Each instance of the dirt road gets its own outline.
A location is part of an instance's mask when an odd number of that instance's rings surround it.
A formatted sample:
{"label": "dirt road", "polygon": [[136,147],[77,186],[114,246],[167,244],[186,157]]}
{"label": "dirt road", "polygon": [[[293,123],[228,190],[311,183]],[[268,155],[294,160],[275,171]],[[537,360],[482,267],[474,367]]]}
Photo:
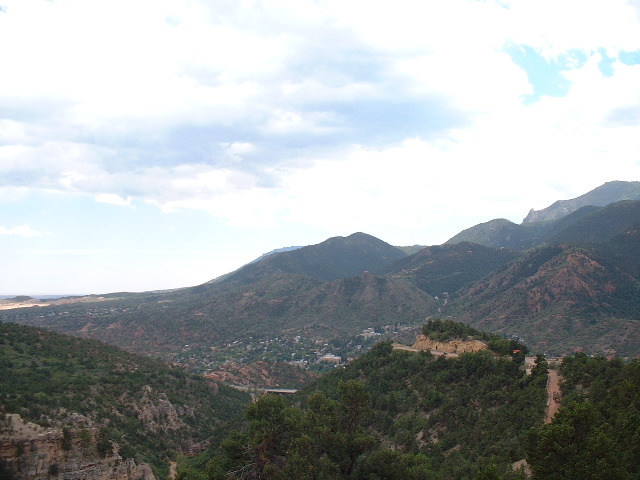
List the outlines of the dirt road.
{"label": "dirt road", "polygon": [[560,407],[560,400],[561,396],[560,389],[560,381],[558,372],[549,368],[548,373],[547,392],[548,396],[547,407],[547,412],[545,420],[545,423],[550,423]]}

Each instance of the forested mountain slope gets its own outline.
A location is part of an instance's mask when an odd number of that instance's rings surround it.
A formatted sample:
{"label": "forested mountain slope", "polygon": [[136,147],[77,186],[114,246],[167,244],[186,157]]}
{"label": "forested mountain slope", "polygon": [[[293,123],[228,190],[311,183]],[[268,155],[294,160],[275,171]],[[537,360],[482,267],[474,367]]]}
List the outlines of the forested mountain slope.
{"label": "forested mountain slope", "polygon": [[[640,278],[637,252],[640,248],[640,234],[628,233],[617,238],[615,242],[589,246],[572,246],[568,244],[549,245],[532,250],[501,270],[473,284],[448,305],[447,314],[485,330],[520,336],[537,351],[547,351],[551,353],[564,353],[580,347],[592,352],[635,356],[640,344],[640,302]],[[621,253],[622,244],[630,252],[627,256]]]}
{"label": "forested mountain slope", "polygon": [[333,237],[321,243],[266,256],[218,279],[208,282],[219,286],[240,285],[249,284],[274,275],[283,273],[294,274],[300,274],[324,281],[329,281],[356,276],[365,271],[374,272],[395,261],[406,256],[404,251],[370,235],[363,233],[355,233],[346,237]]}
{"label": "forested mountain slope", "polygon": [[581,353],[563,359],[559,368],[562,382],[560,409],[548,423],[544,423],[548,362],[543,356],[536,357],[530,375],[521,366],[526,346],[475,330],[465,324],[435,320],[424,325],[424,334],[439,341],[476,338],[486,342],[490,349],[448,357],[396,349],[388,342],[381,343],[347,367],[332,373],[290,398],[266,395],[246,410],[246,426],[232,433],[207,460],[183,464],[179,472],[180,480],[267,479],[447,480],[451,478],[477,480],[635,479],[640,458],[640,362],[589,356]]}
{"label": "forested mountain slope", "polygon": [[[411,255],[363,232],[330,239],[317,245],[273,253],[221,278],[193,287],[159,292],[125,293],[60,300],[49,306],[0,311],[0,320],[29,324],[104,341],[133,351],[171,359],[206,372],[226,359],[246,363],[267,360],[289,360],[310,361],[318,346],[340,341],[351,349],[336,352],[346,358],[357,354],[363,333],[371,329],[380,334],[391,326],[418,327],[428,316],[445,315],[507,335],[519,336],[541,351],[564,353],[580,348],[595,353],[630,355],[640,354],[639,314],[640,244],[640,201],[627,200],[602,207],[583,207],[555,221],[517,226],[497,220],[495,224],[503,227],[511,243],[547,242],[527,251],[489,247],[467,242],[427,247]],[[512,227],[538,235],[518,237]]]}
{"label": "forested mountain slope", "polygon": [[121,456],[149,463],[158,477],[167,476],[168,460],[181,453],[198,453],[217,441],[239,417],[249,400],[248,395],[188,373],[182,368],[169,366],[156,360],[131,354],[97,341],[71,337],[35,328],[0,322],[0,412],[20,415],[25,420],[46,426],[71,429],[92,428],[99,430],[98,449],[105,453],[116,443]]}
{"label": "forested mountain slope", "polygon": [[536,428],[529,433],[527,444],[527,459],[533,470],[535,480],[568,479],[606,479],[629,480],[637,478],[640,461],[640,361],[625,362],[618,359],[608,360],[602,357],[591,358],[583,353],[563,359],[560,370],[563,379],[561,408],[551,424]]}
{"label": "forested mountain slope", "polygon": [[533,247],[539,244],[546,235],[547,227],[541,224],[521,225],[516,224],[506,219],[494,219],[470,227],[460,232],[445,242],[445,244],[457,244],[463,242],[469,242],[493,248],[508,248],[516,250],[525,250]]}
{"label": "forested mountain slope", "polygon": [[582,216],[552,236],[549,241],[553,243],[571,242],[588,243],[601,243],[609,241],[619,234],[640,230],[640,201],[623,201],[592,210],[586,215]]}
{"label": "forested mountain slope", "polygon": [[382,270],[381,274],[395,278],[405,278],[432,296],[441,296],[454,293],[468,284],[489,274],[518,257],[520,253],[505,248],[497,249],[483,246],[475,243],[463,242],[457,244],[426,247],[412,255],[399,260]]}
{"label": "forested mountain slope", "polygon": [[[512,463],[525,457],[524,444],[528,429],[543,422],[545,405],[546,364],[542,363],[528,377],[522,367],[523,356],[502,354],[489,350],[449,358],[394,349],[390,343],[384,341],[346,367],[325,376],[290,400],[269,396],[262,398],[247,411],[248,429],[231,434],[201,474],[210,479],[234,478],[305,479],[472,479],[491,472],[505,474],[497,478],[511,478]],[[491,341],[491,337],[459,324],[458,331],[466,338],[474,334]],[[444,338],[452,322],[436,323],[438,338]],[[495,347],[511,352],[509,342],[496,339]],[[184,478],[198,478],[198,472],[188,469],[183,470]],[[436,333],[430,326],[425,333]]]}
{"label": "forested mountain slope", "polygon": [[289,274],[274,275],[253,283],[213,294],[207,288],[138,297],[108,299],[32,309],[0,312],[0,319],[56,329],[65,333],[98,339],[135,352],[170,358],[170,354],[197,347],[211,354],[211,348],[223,348],[234,342],[247,342],[251,338],[256,345],[260,342],[293,342],[296,336],[303,350],[339,338],[360,334],[363,329],[398,323],[420,325],[426,317],[438,311],[439,302],[405,279],[376,277],[367,272],[356,277],[325,282],[301,275]]}

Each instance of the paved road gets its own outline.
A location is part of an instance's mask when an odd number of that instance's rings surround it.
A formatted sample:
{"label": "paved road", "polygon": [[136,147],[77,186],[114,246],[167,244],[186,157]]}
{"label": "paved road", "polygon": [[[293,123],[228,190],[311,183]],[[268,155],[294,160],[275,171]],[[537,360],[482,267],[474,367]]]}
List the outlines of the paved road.
{"label": "paved road", "polygon": [[231,384],[226,385],[230,387],[238,390],[251,392],[262,393],[268,393],[289,394],[293,394],[297,392],[297,389],[272,388],[267,388],[253,387],[243,386]]}

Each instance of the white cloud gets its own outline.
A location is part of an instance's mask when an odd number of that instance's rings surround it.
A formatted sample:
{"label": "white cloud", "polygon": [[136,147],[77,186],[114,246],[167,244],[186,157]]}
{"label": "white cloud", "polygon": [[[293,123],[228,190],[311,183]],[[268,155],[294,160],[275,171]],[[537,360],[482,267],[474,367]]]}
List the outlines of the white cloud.
{"label": "white cloud", "polygon": [[259,150],[254,143],[247,142],[221,142],[220,145],[224,152],[224,156],[229,159],[232,164],[238,164],[243,162],[245,158],[259,154]]}
{"label": "white cloud", "polygon": [[[95,207],[95,202],[138,207],[105,213],[136,223],[151,211],[159,233],[166,223],[177,233],[195,227],[186,219],[204,218],[192,212],[206,212],[214,226],[200,220],[198,227],[229,239],[238,231],[261,242],[267,235],[277,244],[281,231],[336,235],[362,230],[397,244],[442,242],[465,227],[500,215],[519,222],[530,208],[543,208],[559,198],[572,198],[609,180],[640,179],[640,66],[623,64],[620,53],[640,50],[640,12],[637,1],[466,0],[373,2],[362,0],[112,0],[2,0],[6,8],[0,17],[0,65],[0,202],[12,204],[3,223],[75,225],[73,206]],[[522,99],[539,90],[529,83],[536,81],[505,52],[505,46],[525,48],[549,59],[575,59],[574,65],[561,72],[570,84],[564,97],[543,97],[526,106]],[[64,208],[48,208],[45,216],[38,202],[49,194],[32,191],[56,192]],[[0,229],[3,237],[38,233],[25,226]],[[610,76],[604,76],[598,67],[603,51],[612,60]],[[86,231],[65,232],[65,241],[94,238]],[[236,238],[227,243],[225,256],[238,258]],[[86,243],[64,247],[83,251]],[[152,244],[156,238],[131,239]]]}
{"label": "white cloud", "polygon": [[95,176],[101,171],[100,162],[110,160],[110,150],[98,146],[66,141],[49,141],[34,145],[14,144],[0,146],[0,185],[35,188],[36,189],[69,190],[72,184],[80,178],[85,178]]}
{"label": "white cloud", "polygon": [[29,188],[20,186],[10,186],[8,187],[0,187],[0,203],[14,203],[19,204],[29,196],[30,190]]}
{"label": "white cloud", "polygon": [[28,138],[24,124],[16,121],[5,119],[0,119],[0,145],[5,144],[9,144],[24,143]]}
{"label": "white cloud", "polygon": [[625,0],[609,0],[606,5],[597,0],[568,0],[557,2],[550,0],[509,0],[509,16],[510,34],[516,42],[536,47],[545,57],[552,58],[574,49],[593,51],[599,48],[611,48],[615,50],[635,50],[640,48],[640,32],[638,28],[638,19],[631,5]]}
{"label": "white cloud", "polygon": [[299,134],[328,135],[336,130],[334,126],[338,121],[335,115],[327,112],[312,112],[304,113],[293,111],[284,111],[279,109],[275,109],[270,116],[268,121],[262,130],[265,135],[284,135]]}
{"label": "white cloud", "polygon": [[28,225],[21,225],[8,229],[4,227],[0,226],[0,235],[5,236],[35,237],[44,235],[43,233],[33,229]]}
{"label": "white cloud", "polygon": [[97,202],[119,206],[129,206],[132,200],[130,197],[124,198],[119,195],[115,194],[100,194],[94,197]]}
{"label": "white cloud", "polygon": [[[604,77],[598,69],[601,48],[613,55],[640,47],[640,28],[631,6],[621,0],[611,2],[530,0],[508,2],[453,0],[447,2],[283,1],[155,1],[7,0],[7,12],[0,15],[0,43],[15,47],[1,50],[0,103],[7,118],[0,119],[0,187],[32,188],[85,194],[99,202],[125,206],[138,199],[172,212],[192,208],[240,225],[276,225],[290,221],[321,226],[363,224],[362,229],[383,225],[445,223],[443,207],[466,217],[496,210],[496,201],[510,216],[524,215],[540,197],[553,201],[558,193],[579,194],[607,180],[637,178],[640,67],[614,62],[612,77]],[[565,98],[545,98],[527,107],[521,98],[533,91],[526,74],[502,49],[511,45],[528,45],[550,58],[578,48],[589,61],[564,73],[572,84]],[[512,202],[497,199],[499,190]]]}

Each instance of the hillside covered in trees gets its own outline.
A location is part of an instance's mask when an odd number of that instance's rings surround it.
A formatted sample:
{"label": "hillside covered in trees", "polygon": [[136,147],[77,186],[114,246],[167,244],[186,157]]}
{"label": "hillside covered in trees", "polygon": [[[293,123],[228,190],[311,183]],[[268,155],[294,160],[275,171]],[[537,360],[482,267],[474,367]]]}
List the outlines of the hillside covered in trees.
{"label": "hillside covered in trees", "polygon": [[619,359],[608,360],[602,357],[589,357],[582,353],[563,359],[560,370],[563,379],[561,408],[552,423],[532,430],[527,438],[527,459],[533,470],[536,479],[549,480],[561,479],[565,480],[602,479],[630,480],[638,477],[638,466],[640,462],[640,361],[623,362]]}
{"label": "hillside covered in trees", "polygon": [[[640,362],[589,356],[581,353],[564,358],[559,367],[562,383],[562,406],[552,422],[544,425],[548,363],[540,354],[530,370],[523,365],[526,345],[447,320],[433,320],[424,325],[423,333],[436,341],[478,340],[489,348],[473,353],[442,355],[398,349],[389,341],[382,342],[344,368],[338,368],[292,396],[265,395],[249,405],[248,396],[188,374],[184,370],[130,354],[104,344],[11,324],[0,324],[0,413],[15,414],[45,427],[61,427],[71,438],[97,442],[93,448],[104,454],[116,447],[122,456],[152,465],[156,478],[167,477],[169,459],[181,458],[177,480],[274,479],[443,480],[447,479],[494,480],[524,479],[527,469],[534,480],[635,478],[640,458]],[[1,478],[14,478],[0,461]],[[97,438],[84,429],[100,429]]]}
{"label": "hillside covered in trees", "polygon": [[162,478],[168,473],[168,461],[177,455],[198,453],[217,441],[238,420],[249,401],[249,395],[207,380],[202,377],[189,374],[181,367],[172,367],[156,360],[131,354],[97,341],[75,338],[31,327],[0,323],[0,414],[19,414],[23,419],[42,426],[66,429],[81,428],[99,428],[98,450],[105,454],[116,445],[121,456],[150,464],[156,476]]}
{"label": "hillside covered in trees", "polygon": [[[522,344],[515,355],[507,339],[504,344],[489,335],[489,344],[498,349],[465,354],[455,357],[435,356],[428,352],[411,352],[393,348],[391,342],[382,342],[348,366],[328,374],[290,399],[274,396],[264,396],[246,411],[247,427],[230,435],[207,463],[201,459],[197,467],[185,467],[180,474],[182,479],[207,479],[242,478],[265,479],[422,479],[473,478],[484,473],[501,472],[509,478],[520,478],[520,472],[512,472],[512,464],[525,456],[524,446],[528,431],[542,422],[545,410],[546,362],[541,361],[528,376],[523,367]],[[425,332],[436,334],[441,338],[461,335],[487,339],[487,336],[464,325],[437,321],[425,327]]]}
{"label": "hillside covered in trees", "polygon": [[508,480],[531,478],[538,480],[596,480],[637,478],[640,450],[640,362],[589,356],[581,353],[564,358],[558,368],[563,379],[561,408],[550,423],[544,424],[548,363],[539,354],[529,375],[524,372],[521,353],[525,347],[454,322],[437,320],[425,325],[424,333],[440,340],[473,338],[486,342],[490,349],[448,357],[396,349],[388,342],[381,343],[347,367],[327,375],[292,398],[265,395],[247,409],[245,427],[235,431],[215,450],[179,470],[179,480],[276,479],[443,480],[447,479]]}

